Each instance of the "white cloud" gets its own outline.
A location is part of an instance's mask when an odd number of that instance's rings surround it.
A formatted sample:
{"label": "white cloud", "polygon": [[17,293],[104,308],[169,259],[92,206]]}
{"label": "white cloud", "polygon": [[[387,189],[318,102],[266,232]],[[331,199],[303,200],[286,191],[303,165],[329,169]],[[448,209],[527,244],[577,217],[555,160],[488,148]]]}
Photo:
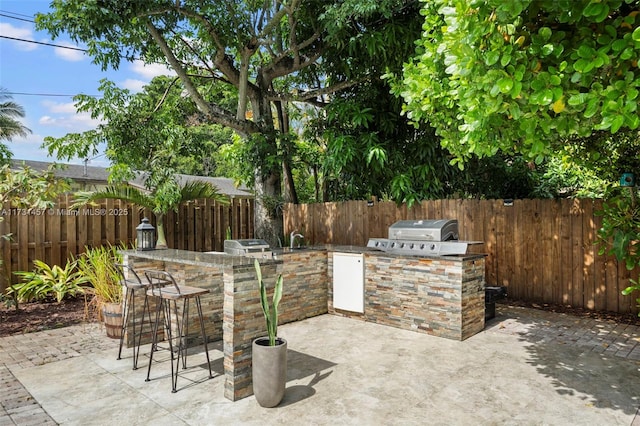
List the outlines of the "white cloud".
{"label": "white cloud", "polygon": [[56,116],[46,115],[41,116],[38,122],[39,125],[44,126],[62,128],[71,133],[81,132],[92,129],[99,125],[100,121],[91,118],[90,114],[86,113],[77,113],[72,115],[60,115]]}
{"label": "white cloud", "polygon": [[43,126],[61,128],[70,133],[81,132],[92,129],[99,125],[102,121],[91,118],[90,112],[77,112],[73,103],[58,103],[50,101],[43,101],[42,104],[46,109],[48,114],[41,116],[37,124]]}
{"label": "white cloud", "polygon": [[86,57],[84,52],[77,50],[77,45],[67,42],[57,42],[58,45],[68,47],[68,48],[57,47],[54,50],[55,55],[60,58],[67,61],[74,62],[78,62],[84,60]]}
{"label": "white cloud", "polygon": [[76,108],[73,102],[63,103],[59,103],[48,100],[43,100],[42,104],[47,110],[53,113],[66,113],[64,114],[72,113],[76,113]]}
{"label": "white cloud", "polygon": [[148,84],[148,81],[144,81],[135,79],[127,79],[119,85],[121,86],[121,87],[129,90],[135,92],[141,92],[143,88],[144,85]]}
{"label": "white cloud", "polygon": [[165,65],[159,64],[145,64],[141,61],[134,61],[130,69],[135,73],[144,78],[148,81],[150,81],[155,77],[161,75],[176,75],[169,67],[168,69]]}
{"label": "white cloud", "polygon": [[[29,40],[34,41],[33,33],[30,29],[26,28],[21,28],[15,27],[10,24],[4,23],[0,23],[0,33],[5,36],[20,39]],[[22,41],[11,41],[12,43],[17,49],[25,51],[31,51],[37,49],[38,46],[36,44]]]}

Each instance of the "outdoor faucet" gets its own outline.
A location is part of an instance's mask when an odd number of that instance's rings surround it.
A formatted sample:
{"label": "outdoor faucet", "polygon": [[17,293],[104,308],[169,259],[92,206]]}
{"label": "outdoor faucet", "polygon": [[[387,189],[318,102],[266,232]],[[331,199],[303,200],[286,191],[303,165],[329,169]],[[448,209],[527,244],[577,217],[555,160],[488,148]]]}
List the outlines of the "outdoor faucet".
{"label": "outdoor faucet", "polygon": [[[296,230],[290,233],[290,248],[293,249],[294,247],[294,243],[296,238],[304,239],[304,236],[296,232],[299,232]],[[298,247],[300,247],[300,243],[298,241]]]}

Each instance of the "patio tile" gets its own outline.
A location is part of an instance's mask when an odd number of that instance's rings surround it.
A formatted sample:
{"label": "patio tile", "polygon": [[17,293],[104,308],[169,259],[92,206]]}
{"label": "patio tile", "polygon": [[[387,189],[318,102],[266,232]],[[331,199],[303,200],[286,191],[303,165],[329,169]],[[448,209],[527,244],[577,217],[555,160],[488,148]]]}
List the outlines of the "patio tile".
{"label": "patio tile", "polygon": [[[283,402],[273,410],[260,408],[252,396],[233,403],[223,397],[224,376],[207,379],[202,353],[193,355],[188,372],[178,380],[178,393],[170,393],[169,364],[153,365],[150,383],[146,381],[146,358],[141,360],[139,370],[132,371],[129,350],[123,360],[116,360],[117,342],[103,337],[98,328],[57,330],[28,337],[23,347],[36,348],[41,366],[9,360],[8,367],[0,367],[0,383],[18,395],[22,392],[35,398],[36,404],[25,403],[11,416],[0,409],[0,424],[27,424],[39,415],[49,413],[51,421],[67,425],[103,424],[106,417],[110,424],[180,424],[195,425],[218,424],[401,424],[405,425],[530,424],[637,424],[640,389],[638,375],[640,352],[638,327],[581,320],[577,322],[570,316],[499,305],[497,317],[488,323],[485,331],[462,342],[453,341],[350,319],[326,315],[279,327],[282,336],[289,341],[287,390]],[[215,374],[222,373],[222,352],[214,346],[210,352]],[[0,356],[8,347],[0,338]],[[20,346],[19,339],[13,339],[12,348]],[[35,414],[27,416],[33,406]]]}

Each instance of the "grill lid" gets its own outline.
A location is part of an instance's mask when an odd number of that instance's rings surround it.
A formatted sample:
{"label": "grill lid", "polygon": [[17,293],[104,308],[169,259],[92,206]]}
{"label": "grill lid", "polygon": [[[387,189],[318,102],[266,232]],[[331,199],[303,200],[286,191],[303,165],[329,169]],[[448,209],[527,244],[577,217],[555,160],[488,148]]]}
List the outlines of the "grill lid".
{"label": "grill lid", "polygon": [[224,240],[224,252],[228,254],[241,255],[245,255],[250,253],[270,251],[270,247],[268,243],[264,240],[260,239],[238,239],[234,240]]}
{"label": "grill lid", "polygon": [[458,220],[440,219],[438,220],[402,220],[395,223],[389,227],[388,238],[392,240],[436,241],[443,241],[458,240]]}

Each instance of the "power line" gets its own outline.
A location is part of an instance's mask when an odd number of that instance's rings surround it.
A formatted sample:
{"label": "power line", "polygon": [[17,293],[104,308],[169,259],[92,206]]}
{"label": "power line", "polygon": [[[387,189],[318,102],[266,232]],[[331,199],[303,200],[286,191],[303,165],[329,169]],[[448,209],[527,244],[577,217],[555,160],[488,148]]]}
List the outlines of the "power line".
{"label": "power line", "polygon": [[5,13],[7,13],[13,15],[27,17],[31,18],[34,16],[20,13],[3,10],[0,10],[0,12]]}
{"label": "power line", "polygon": [[41,42],[30,40],[0,35],[0,38],[9,39],[11,40],[24,42],[42,45],[60,48],[72,50],[81,51],[86,53],[89,50],[74,47],[59,45],[51,43]]}
{"label": "power line", "polygon": [[[5,94],[12,95],[32,96],[53,97],[73,97],[79,95],[77,94],[58,94],[38,93],[16,92],[4,92]],[[100,97],[103,95],[87,95],[85,96],[96,97]]]}
{"label": "power line", "polygon": [[[30,19],[21,18],[14,16],[7,15],[4,13],[0,13],[0,16],[8,18],[17,20],[31,23],[35,23],[36,22]],[[8,13],[13,13],[11,12],[5,12]],[[4,12],[3,10],[2,12]],[[25,14],[24,16],[26,16]]]}

